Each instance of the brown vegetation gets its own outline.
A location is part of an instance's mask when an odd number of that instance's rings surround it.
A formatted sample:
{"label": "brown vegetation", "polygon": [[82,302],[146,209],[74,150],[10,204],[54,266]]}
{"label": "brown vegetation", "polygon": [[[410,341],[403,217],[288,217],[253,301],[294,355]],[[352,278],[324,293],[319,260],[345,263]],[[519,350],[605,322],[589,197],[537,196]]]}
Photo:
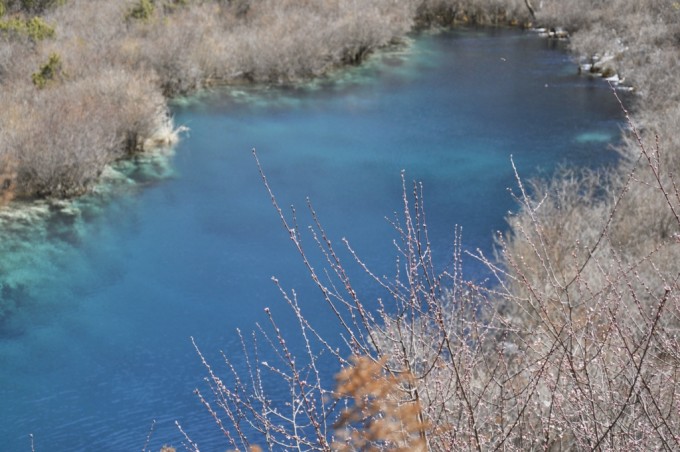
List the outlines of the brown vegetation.
{"label": "brown vegetation", "polygon": [[524,0],[422,0],[419,5],[416,20],[421,24],[427,26],[437,25],[441,26],[460,25],[496,25],[531,26],[532,16],[531,10],[527,6]]}

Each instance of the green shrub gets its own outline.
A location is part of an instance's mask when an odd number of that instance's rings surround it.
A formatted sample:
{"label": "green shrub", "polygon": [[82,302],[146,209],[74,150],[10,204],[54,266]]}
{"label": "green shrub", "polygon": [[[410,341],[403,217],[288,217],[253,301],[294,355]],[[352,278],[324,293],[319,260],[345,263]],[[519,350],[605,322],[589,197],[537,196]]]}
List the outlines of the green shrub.
{"label": "green shrub", "polygon": [[0,13],[4,10],[12,12],[16,12],[21,11],[34,14],[38,14],[52,7],[63,5],[67,0],[0,0]]}
{"label": "green shrub", "polygon": [[130,9],[128,11],[126,17],[127,20],[138,20],[145,21],[149,20],[155,10],[155,6],[152,0],[139,0],[139,2]]}
{"label": "green shrub", "polygon": [[175,11],[180,8],[186,7],[188,4],[188,0],[168,0],[162,4],[163,8],[165,12],[171,13]]}
{"label": "green shrub", "polygon": [[34,17],[30,19],[24,19],[16,18],[0,21],[0,33],[5,33],[11,35],[27,36],[34,41],[38,41],[55,37],[55,29],[41,18],[39,17]]}
{"label": "green shrub", "polygon": [[47,63],[42,66],[38,72],[32,74],[32,80],[34,85],[40,89],[44,88],[49,83],[57,79],[62,72],[62,66],[61,59],[57,53],[51,53],[47,62]]}

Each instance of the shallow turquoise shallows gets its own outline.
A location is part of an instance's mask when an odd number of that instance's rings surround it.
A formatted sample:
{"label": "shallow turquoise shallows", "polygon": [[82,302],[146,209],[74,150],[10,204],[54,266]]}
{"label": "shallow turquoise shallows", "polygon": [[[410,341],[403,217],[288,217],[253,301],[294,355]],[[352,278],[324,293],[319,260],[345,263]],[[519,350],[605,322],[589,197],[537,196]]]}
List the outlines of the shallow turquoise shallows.
{"label": "shallow turquoise shallows", "polygon": [[[0,214],[2,231],[0,274],[0,451],[30,451],[32,433],[36,451],[141,451],[156,420],[147,448],[155,452],[165,443],[181,447],[182,438],[173,423],[177,419],[202,450],[226,450],[230,446],[192,392],[207,375],[191,345],[191,335],[221,373],[219,350],[243,366],[236,328],[247,334],[266,319],[263,308],[270,306],[283,330],[294,336],[291,316],[270,278],[275,275],[286,289],[295,289],[310,321],[337,343],[337,326],[313,289],[260,180],[250,149],[255,148],[282,206],[297,205],[301,226],[311,223],[304,204],[309,195],[335,244],[345,237],[377,274],[394,274],[395,233],[385,218],[401,210],[401,169],[408,181],[423,181],[431,242],[441,269],[451,262],[455,224],[462,226],[464,249],[491,252],[493,232],[505,229],[504,216],[516,207],[507,189],[515,186],[510,155],[524,178],[550,173],[561,163],[597,168],[617,161],[609,145],[618,136],[622,116],[609,87],[602,81],[578,76],[567,54],[535,35],[511,30],[463,30],[415,36],[407,46],[373,56],[364,66],[340,70],[334,77],[304,87],[230,90],[177,101],[173,107],[176,122],[191,129],[172,155],[148,158],[110,172],[108,185],[73,204],[44,204]],[[359,276],[356,287],[369,303],[380,293]],[[465,276],[478,280],[487,277],[483,269],[468,259]],[[328,379],[337,369],[325,368]],[[350,264],[353,276],[361,273]]]}

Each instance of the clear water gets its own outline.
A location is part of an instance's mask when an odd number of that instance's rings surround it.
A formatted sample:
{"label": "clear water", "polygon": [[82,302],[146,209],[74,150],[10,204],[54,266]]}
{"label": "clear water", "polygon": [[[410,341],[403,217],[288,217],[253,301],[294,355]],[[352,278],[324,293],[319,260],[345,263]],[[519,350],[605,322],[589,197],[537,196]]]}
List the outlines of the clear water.
{"label": "clear water", "polygon": [[[276,275],[286,288],[295,288],[311,322],[332,334],[335,328],[281,227],[258,176],[250,150],[255,147],[282,205],[304,206],[305,196],[310,196],[335,243],[345,236],[378,274],[392,273],[395,251],[390,241],[396,236],[384,218],[401,209],[401,169],[408,179],[424,182],[431,239],[442,267],[449,263],[454,225],[462,225],[464,248],[491,250],[493,232],[504,228],[504,215],[515,206],[506,188],[514,186],[510,154],[525,177],[549,173],[559,162],[595,167],[612,163],[616,154],[606,146],[618,133],[622,117],[606,83],[579,78],[567,55],[536,36],[511,30],[457,31],[415,37],[408,47],[376,56],[365,66],[345,70],[332,79],[296,89],[240,89],[178,101],[174,107],[176,122],[192,129],[173,155],[122,168],[105,190],[74,205],[40,205],[0,218],[4,232],[0,270],[0,450],[30,451],[29,434],[34,434],[36,450],[142,450],[153,419],[155,425],[149,448],[157,451],[163,443],[181,444],[174,422],[178,419],[203,450],[225,450],[228,445],[192,393],[206,375],[188,339],[193,335],[207,356],[217,363],[219,349],[238,360],[240,349],[234,330],[252,331],[256,322],[265,322],[263,308],[270,305],[285,329],[291,319],[270,277]],[[467,277],[484,278],[483,270],[469,262]]]}

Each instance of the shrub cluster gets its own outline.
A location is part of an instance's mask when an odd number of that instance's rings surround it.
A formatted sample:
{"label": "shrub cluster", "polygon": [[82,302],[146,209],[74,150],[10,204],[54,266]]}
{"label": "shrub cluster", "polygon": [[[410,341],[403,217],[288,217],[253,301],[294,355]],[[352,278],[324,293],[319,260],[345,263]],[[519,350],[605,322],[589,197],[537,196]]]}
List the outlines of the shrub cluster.
{"label": "shrub cluster", "polygon": [[531,26],[532,16],[531,9],[527,7],[527,3],[523,0],[422,0],[418,6],[418,12],[416,18],[417,22],[423,26],[437,25],[441,26],[458,25],[496,25]]}
{"label": "shrub cluster", "polygon": [[[84,77],[57,87],[49,82],[41,90],[29,83],[12,91],[0,93],[0,103],[7,106],[3,113],[4,126],[0,133],[0,143],[6,146],[5,157],[16,169],[16,179],[7,185],[18,193],[34,193],[40,196],[70,196],[83,193],[95,182],[106,164],[142,147],[139,137],[150,137],[164,126],[165,101],[155,88],[154,80],[114,69],[110,69],[94,77]],[[37,84],[48,78],[42,70],[35,78]]]}
{"label": "shrub cluster", "polygon": [[0,12],[16,13],[17,12],[39,13],[49,8],[63,4],[67,0],[0,0]]}
{"label": "shrub cluster", "polygon": [[0,20],[0,33],[11,35],[25,36],[35,41],[38,41],[54,37],[55,32],[54,28],[38,17],[34,17],[29,19],[20,19],[16,18],[4,20]]}

